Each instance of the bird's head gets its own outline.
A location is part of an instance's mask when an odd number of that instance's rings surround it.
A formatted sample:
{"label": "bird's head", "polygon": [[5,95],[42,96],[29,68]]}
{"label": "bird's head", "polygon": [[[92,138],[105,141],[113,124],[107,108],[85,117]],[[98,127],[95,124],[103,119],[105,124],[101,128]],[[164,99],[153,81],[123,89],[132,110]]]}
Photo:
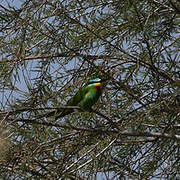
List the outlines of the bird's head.
{"label": "bird's head", "polygon": [[100,78],[93,78],[87,81],[89,82],[87,83],[89,87],[97,87],[97,88],[102,86],[104,81],[106,81]]}

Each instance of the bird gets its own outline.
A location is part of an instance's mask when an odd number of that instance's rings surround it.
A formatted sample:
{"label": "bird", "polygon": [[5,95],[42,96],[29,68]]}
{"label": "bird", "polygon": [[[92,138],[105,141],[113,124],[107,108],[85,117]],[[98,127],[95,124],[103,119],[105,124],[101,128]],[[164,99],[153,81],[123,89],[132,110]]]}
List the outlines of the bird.
{"label": "bird", "polygon": [[[85,85],[77,91],[75,95],[69,100],[65,106],[76,106],[80,107],[83,111],[87,111],[91,112],[92,111],[92,107],[98,100],[102,93],[102,89],[103,83],[105,80],[106,79],[102,80],[101,78],[97,77],[95,78],[93,78],[89,79]],[[56,120],[74,112],[74,109],[70,108],[66,108],[62,110],[55,110],[48,113],[47,113],[46,117],[50,117],[55,116],[55,118]]]}

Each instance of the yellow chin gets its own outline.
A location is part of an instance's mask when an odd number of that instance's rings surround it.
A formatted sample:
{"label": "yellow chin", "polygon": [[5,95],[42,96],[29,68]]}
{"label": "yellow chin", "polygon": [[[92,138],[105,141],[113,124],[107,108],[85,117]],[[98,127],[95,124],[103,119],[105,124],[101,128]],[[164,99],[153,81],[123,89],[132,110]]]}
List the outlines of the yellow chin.
{"label": "yellow chin", "polygon": [[102,86],[102,83],[98,82],[100,83],[95,83],[95,87],[99,87]]}

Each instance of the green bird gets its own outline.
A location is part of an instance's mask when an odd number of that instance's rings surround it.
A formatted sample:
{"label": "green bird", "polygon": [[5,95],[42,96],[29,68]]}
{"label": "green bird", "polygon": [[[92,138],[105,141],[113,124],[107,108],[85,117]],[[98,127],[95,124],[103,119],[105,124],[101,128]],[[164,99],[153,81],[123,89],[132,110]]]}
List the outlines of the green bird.
{"label": "green bird", "polygon": [[[89,80],[88,81],[84,87],[80,88],[72,98],[67,102],[66,106],[78,106],[84,110],[87,111],[91,111],[92,106],[97,102],[102,93],[102,87],[103,83],[101,82],[106,81],[99,78],[94,78]],[[53,111],[47,114],[46,117],[55,116],[55,119],[57,119],[65,116],[75,111],[74,110],[74,109],[67,108],[67,109]]]}

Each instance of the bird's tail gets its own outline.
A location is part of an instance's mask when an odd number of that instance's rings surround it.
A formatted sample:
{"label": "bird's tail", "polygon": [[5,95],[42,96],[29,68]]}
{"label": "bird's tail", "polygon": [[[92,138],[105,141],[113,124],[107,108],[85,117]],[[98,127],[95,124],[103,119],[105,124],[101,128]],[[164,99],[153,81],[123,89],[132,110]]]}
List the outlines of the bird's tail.
{"label": "bird's tail", "polygon": [[74,110],[72,109],[63,109],[62,111],[58,110],[55,110],[42,115],[38,116],[39,120],[41,118],[47,117],[45,118],[54,117],[55,117],[55,121],[56,120],[67,115],[72,113]]}
{"label": "bird's tail", "polygon": [[42,118],[46,117],[47,118],[51,117],[55,117],[61,113],[61,111],[54,110],[54,111],[49,112],[39,116],[37,118],[41,119]]}
{"label": "bird's tail", "polygon": [[55,117],[55,121],[56,120],[67,115],[72,113],[73,112],[75,111],[72,109],[65,109],[59,114],[60,113],[56,113]]}

